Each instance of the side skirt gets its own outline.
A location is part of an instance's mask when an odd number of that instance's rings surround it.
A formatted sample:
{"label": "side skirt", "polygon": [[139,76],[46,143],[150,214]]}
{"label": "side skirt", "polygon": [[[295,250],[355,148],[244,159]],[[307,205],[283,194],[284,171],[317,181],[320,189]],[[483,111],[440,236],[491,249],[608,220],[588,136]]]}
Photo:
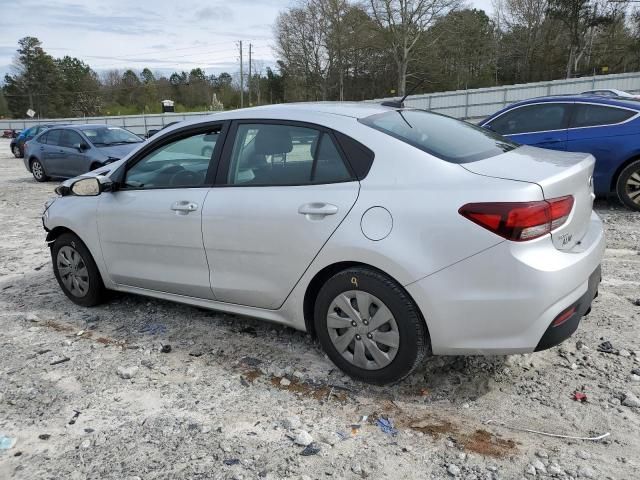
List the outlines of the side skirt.
{"label": "side skirt", "polygon": [[284,325],[300,330],[301,328],[290,320],[282,310],[271,310],[228,303],[169,293],[137,287],[122,285],[114,285],[113,290],[166,300],[198,307],[226,313],[230,313],[254,318]]}

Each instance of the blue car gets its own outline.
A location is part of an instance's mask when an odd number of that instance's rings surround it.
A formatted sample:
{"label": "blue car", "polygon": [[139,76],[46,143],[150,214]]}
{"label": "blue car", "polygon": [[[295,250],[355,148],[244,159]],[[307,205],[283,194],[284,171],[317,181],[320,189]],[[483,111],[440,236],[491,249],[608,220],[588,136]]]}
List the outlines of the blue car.
{"label": "blue car", "polygon": [[16,158],[22,158],[24,155],[24,144],[32,139],[40,133],[49,128],[57,124],[44,124],[40,125],[34,126],[24,130],[17,136],[11,140],[10,145],[11,152],[13,153]]}
{"label": "blue car", "polygon": [[604,196],[615,193],[624,204],[634,210],[640,211],[640,101],[623,98],[609,98],[592,95],[572,95],[535,98],[513,104],[499,111],[479,124],[518,143],[549,149],[590,153],[597,159],[593,177],[595,194]]}

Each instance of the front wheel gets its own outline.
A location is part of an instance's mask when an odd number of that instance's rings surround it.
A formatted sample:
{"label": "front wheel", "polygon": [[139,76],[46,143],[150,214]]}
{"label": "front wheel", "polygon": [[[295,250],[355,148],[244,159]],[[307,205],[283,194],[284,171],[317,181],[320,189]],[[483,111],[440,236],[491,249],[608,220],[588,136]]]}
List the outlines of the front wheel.
{"label": "front wheel", "polygon": [[33,176],[36,181],[41,182],[47,181],[48,177],[45,172],[44,168],[40,161],[36,159],[37,160],[32,160],[31,165],[31,171]]}
{"label": "front wheel", "polygon": [[75,303],[82,306],[88,307],[96,305],[103,301],[105,288],[98,269],[87,247],[74,233],[64,233],[56,239],[51,249],[54,274],[61,288],[67,297]]}
{"label": "front wheel", "polygon": [[621,202],[629,208],[636,211],[640,211],[640,159],[634,161],[623,169],[618,178],[616,188],[618,196]]}
{"label": "front wheel", "polygon": [[344,372],[355,379],[374,384],[382,385],[397,382],[409,375],[422,361],[429,352],[429,340],[426,325],[416,305],[400,285],[382,273],[369,268],[353,268],[342,271],[330,278],[321,289],[316,300],[314,316],[315,327],[320,343],[331,360]]}

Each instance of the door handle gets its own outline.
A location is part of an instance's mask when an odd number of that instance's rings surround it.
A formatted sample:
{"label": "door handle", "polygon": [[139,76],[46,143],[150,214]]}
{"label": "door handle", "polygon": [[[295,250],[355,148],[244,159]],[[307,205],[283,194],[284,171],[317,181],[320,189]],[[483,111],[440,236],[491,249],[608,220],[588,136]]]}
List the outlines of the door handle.
{"label": "door handle", "polygon": [[326,203],[318,202],[314,202],[312,203],[308,203],[300,206],[297,213],[309,216],[312,218],[315,217],[323,217],[336,214],[338,211],[338,207],[335,205]]}
{"label": "door handle", "polygon": [[185,215],[198,209],[198,205],[196,203],[188,201],[177,201],[171,205],[171,210],[175,211],[178,215]]}

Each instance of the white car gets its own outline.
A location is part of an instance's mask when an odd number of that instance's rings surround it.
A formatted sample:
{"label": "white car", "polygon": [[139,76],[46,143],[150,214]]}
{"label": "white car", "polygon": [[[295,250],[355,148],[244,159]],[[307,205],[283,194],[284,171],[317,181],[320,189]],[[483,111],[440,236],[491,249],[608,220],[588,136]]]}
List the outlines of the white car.
{"label": "white car", "polygon": [[640,95],[630,93],[622,90],[616,89],[596,89],[598,90],[593,90],[582,92],[582,94],[589,95],[601,96],[613,98],[638,99],[640,99]]}
{"label": "white car", "polygon": [[271,106],[224,112],[164,130],[126,158],[84,176],[69,180],[56,190],[61,195],[47,205],[43,220],[51,250],[55,275],[64,293],[78,305],[91,306],[101,302],[105,289],[139,294],[268,320],[313,333],[335,365],[354,378],[381,385],[405,378],[428,354],[503,354],[531,352],[551,347],[573,334],[597,292],[604,241],[602,223],[592,209],[593,156],[520,146],[489,131],[455,119],[423,111],[378,105],[321,103]]}

